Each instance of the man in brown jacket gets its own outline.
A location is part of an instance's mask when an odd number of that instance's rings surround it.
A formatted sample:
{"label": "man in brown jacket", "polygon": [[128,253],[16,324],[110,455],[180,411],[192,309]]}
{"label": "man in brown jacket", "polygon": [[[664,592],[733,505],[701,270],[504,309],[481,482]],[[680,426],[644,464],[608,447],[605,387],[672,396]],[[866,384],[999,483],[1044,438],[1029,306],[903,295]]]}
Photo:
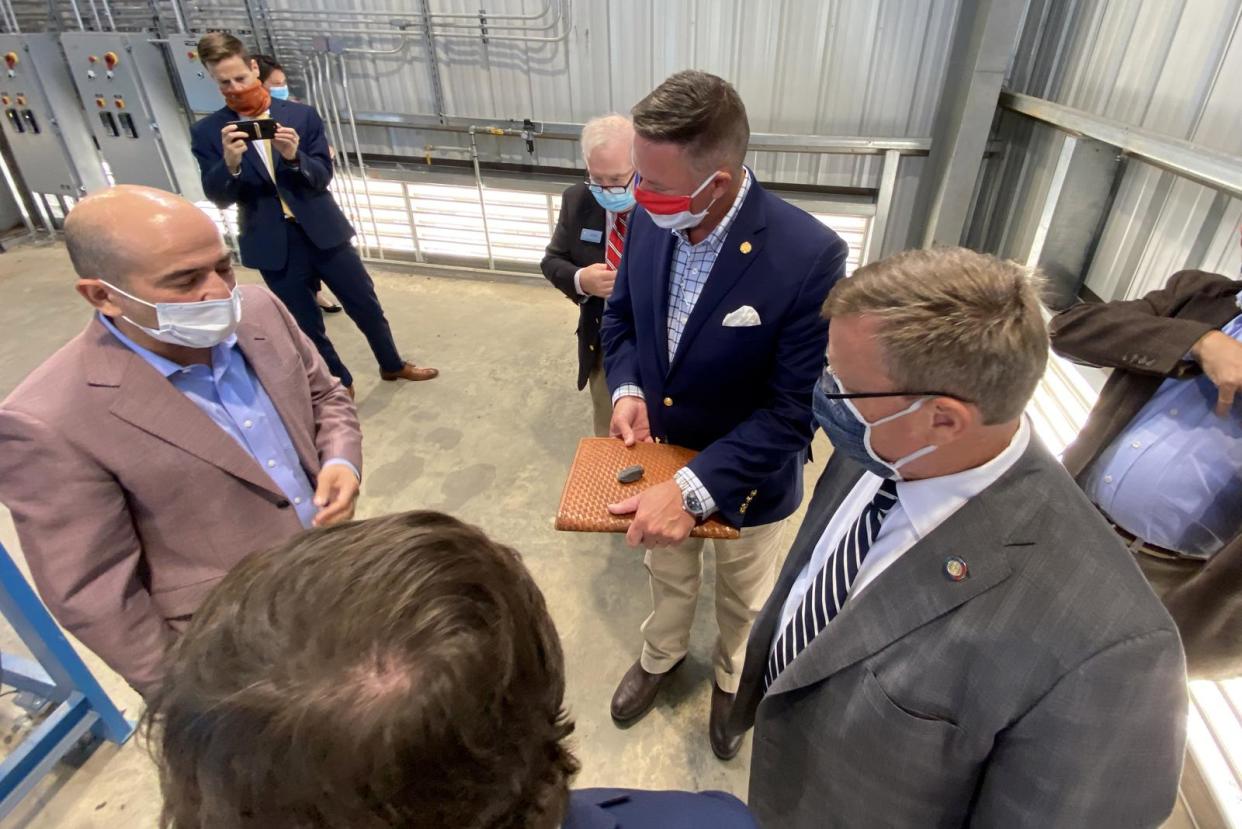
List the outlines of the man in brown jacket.
{"label": "man in brown jacket", "polygon": [[1137,300],[1078,304],[1055,317],[1051,325],[1053,350],[1077,362],[1114,369],[1082,431],[1064,455],[1064,464],[1121,535],[1180,628],[1191,676],[1218,679],[1242,674],[1242,397],[1234,398],[1242,384],[1242,282],[1199,270],[1175,273],[1166,286]]}
{"label": "man in brown jacket", "polygon": [[236,285],[230,257],[213,223],[198,208],[177,196],[149,188],[122,186],[87,197],[72,211],[65,225],[66,243],[79,279],[76,289],[95,310],[84,330],[33,372],[0,406],[0,500],[10,508],[36,586],[57,620],[143,693],[161,677],[163,654],[214,584],[250,552],[285,541],[304,527],[329,525],[352,517],[361,469],[361,437],[354,403],[281,304],[263,288]]}

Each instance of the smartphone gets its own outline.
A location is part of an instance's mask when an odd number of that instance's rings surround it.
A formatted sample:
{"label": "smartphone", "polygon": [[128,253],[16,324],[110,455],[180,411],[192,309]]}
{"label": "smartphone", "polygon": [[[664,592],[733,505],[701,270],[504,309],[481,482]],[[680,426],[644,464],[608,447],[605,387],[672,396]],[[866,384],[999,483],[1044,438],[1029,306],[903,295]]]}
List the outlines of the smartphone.
{"label": "smartphone", "polygon": [[228,126],[237,127],[243,134],[244,140],[250,141],[274,139],[279,124],[273,119],[260,119],[258,120],[242,120],[228,122]]}

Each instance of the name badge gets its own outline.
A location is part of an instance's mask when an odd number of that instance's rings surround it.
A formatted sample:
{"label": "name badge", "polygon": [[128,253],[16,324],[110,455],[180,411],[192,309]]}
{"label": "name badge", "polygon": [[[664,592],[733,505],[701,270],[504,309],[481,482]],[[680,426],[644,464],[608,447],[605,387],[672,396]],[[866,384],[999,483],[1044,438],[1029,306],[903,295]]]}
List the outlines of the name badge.
{"label": "name badge", "polygon": [[598,229],[587,229],[585,228],[581,230],[580,239],[585,242],[592,243],[601,243],[603,239],[603,231]]}

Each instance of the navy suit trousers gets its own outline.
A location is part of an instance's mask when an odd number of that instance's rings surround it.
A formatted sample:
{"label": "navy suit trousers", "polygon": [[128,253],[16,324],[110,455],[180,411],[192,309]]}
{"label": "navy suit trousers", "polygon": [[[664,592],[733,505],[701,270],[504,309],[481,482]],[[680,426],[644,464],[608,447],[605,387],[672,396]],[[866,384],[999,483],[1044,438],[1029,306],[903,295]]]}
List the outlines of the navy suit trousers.
{"label": "navy suit trousers", "polygon": [[330,372],[348,387],[353,384],[352,376],[327,336],[322,312],[315,301],[316,279],[322,280],[337,298],[344,310],[365,336],[382,371],[399,371],[405,363],[397,349],[389,325],[374,289],[374,285],[354,247],[347,242],[327,250],[316,248],[298,223],[288,222],[288,257],[284,268],[279,270],[260,270],[266,284],[283,302],[294,317],[301,329],[314,344],[325,361]]}

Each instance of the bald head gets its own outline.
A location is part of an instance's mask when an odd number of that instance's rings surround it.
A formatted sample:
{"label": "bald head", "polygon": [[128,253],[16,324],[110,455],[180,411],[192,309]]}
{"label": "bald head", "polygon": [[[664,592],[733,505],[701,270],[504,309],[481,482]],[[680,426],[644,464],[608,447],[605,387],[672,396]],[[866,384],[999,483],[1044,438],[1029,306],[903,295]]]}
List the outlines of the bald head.
{"label": "bald head", "polygon": [[86,197],[71,210],[64,224],[66,247],[75,270],[82,279],[101,279],[114,283],[127,281],[135,272],[151,266],[160,255],[174,248],[190,245],[220,245],[219,233],[211,219],[192,203],[173,193],[145,186],[119,185]]}
{"label": "bald head", "polygon": [[112,319],[132,340],[176,360],[179,354],[165,354],[168,346],[145,335],[140,327],[157,328],[160,320],[153,305],[228,299],[235,285],[231,255],[212,220],[196,206],[175,194],[147,187],[122,185],[86,197],[72,209],[65,222],[66,245],[79,280],[75,290],[103,315]]}

